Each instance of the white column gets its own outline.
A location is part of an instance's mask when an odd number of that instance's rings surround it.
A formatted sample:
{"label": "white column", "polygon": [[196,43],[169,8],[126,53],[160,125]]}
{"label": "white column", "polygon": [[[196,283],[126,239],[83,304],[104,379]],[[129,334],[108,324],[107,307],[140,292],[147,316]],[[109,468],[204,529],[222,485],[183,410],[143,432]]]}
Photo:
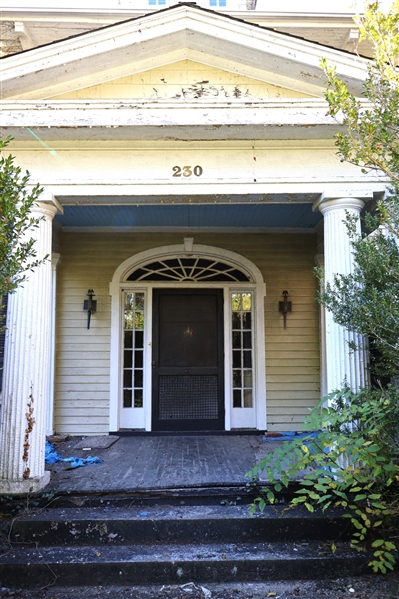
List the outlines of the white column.
{"label": "white column", "polygon": [[[334,322],[331,313],[327,309],[325,315],[326,359],[327,388],[328,393],[341,388],[345,379],[354,392],[366,385],[368,380],[366,343],[363,337],[356,333],[349,332],[340,325]],[[340,198],[338,199],[324,199],[319,206],[324,218],[324,263],[325,281],[333,284],[334,274],[348,274],[353,271],[354,259],[347,230],[345,223],[346,213],[359,217],[365,201],[355,198]],[[349,348],[348,342],[354,342],[359,349],[354,352]],[[360,234],[360,220],[357,227]]]}
{"label": "white column", "polygon": [[[326,353],[326,317],[325,315],[326,311],[324,306],[320,305],[319,320],[319,332],[320,354],[321,376],[321,385],[320,389],[321,393],[321,398],[325,397],[328,393],[327,378]],[[315,257],[316,266],[324,270],[324,254],[317,254]]]}
{"label": "white column", "polygon": [[46,435],[49,436],[54,434],[54,399],[55,377],[55,353],[56,355],[55,340],[56,314],[56,297],[57,267],[60,261],[61,255],[58,253],[52,253],[51,259],[52,277],[51,320],[50,343],[50,361],[49,384],[46,424]]}
{"label": "white column", "polygon": [[0,493],[17,494],[36,492],[45,486],[49,481],[49,472],[45,471],[44,457],[45,451],[46,416],[49,388],[49,379],[51,359],[51,305],[52,283],[51,261],[52,221],[57,211],[56,206],[50,203],[38,202],[31,211],[35,216],[42,217],[38,227],[29,232],[29,236],[36,239],[35,247],[38,259],[50,256],[42,265],[29,272],[26,281],[9,298],[4,356],[3,393],[0,426]]}

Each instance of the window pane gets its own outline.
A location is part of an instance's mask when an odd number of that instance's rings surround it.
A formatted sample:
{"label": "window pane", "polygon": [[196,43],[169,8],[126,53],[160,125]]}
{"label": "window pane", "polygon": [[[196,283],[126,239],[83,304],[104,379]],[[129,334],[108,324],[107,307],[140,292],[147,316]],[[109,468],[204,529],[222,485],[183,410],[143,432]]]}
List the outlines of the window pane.
{"label": "window pane", "polygon": [[[233,331],[232,336],[233,349],[241,349],[241,333],[238,331]],[[248,333],[243,333],[246,334]]]}
{"label": "window pane", "polygon": [[124,353],[124,368],[132,368],[132,366],[133,352],[130,350],[125,350]]}
{"label": "window pane", "polygon": [[133,329],[133,325],[134,319],[133,321],[134,313],[132,312],[125,312],[124,319],[124,328],[127,329]]}
{"label": "window pane", "polygon": [[132,386],[132,370],[124,370],[123,376],[124,386],[126,388],[131,388]]}
{"label": "window pane", "polygon": [[250,293],[243,293],[242,296],[242,309],[245,311],[251,311],[252,309],[252,294]]}
{"label": "window pane", "polygon": [[144,312],[136,312],[135,315],[135,329],[143,329],[144,327]]}
{"label": "window pane", "polygon": [[249,312],[244,312],[242,315],[243,325],[243,329],[251,329],[251,313]]}
{"label": "window pane", "polygon": [[243,367],[246,368],[252,368],[252,354],[251,350],[247,351],[244,351],[243,354]]}
{"label": "window pane", "polygon": [[233,370],[233,387],[237,388],[241,388],[242,386],[242,374],[241,370]]}
{"label": "window pane", "polygon": [[252,388],[252,370],[244,370],[243,372],[244,384],[243,386],[247,388]]}
{"label": "window pane", "polygon": [[126,408],[131,408],[132,406],[132,391],[127,389],[126,388],[123,392],[123,407]]}
{"label": "window pane", "polygon": [[124,347],[127,348],[132,348],[133,340],[133,335],[132,331],[126,331],[124,335]]}
{"label": "window pane", "polygon": [[232,296],[232,310],[235,311],[239,311],[241,308],[241,294],[235,293],[233,293]]}
{"label": "window pane", "polygon": [[251,332],[243,332],[243,348],[246,349],[251,349],[252,347],[252,343]]}
{"label": "window pane", "polygon": [[236,389],[234,390],[233,391],[233,407],[236,408],[241,408],[241,391],[240,389]]}
{"label": "window pane", "polygon": [[142,408],[143,406],[143,394],[142,389],[136,389],[134,392],[134,407],[137,408]]}
{"label": "window pane", "polygon": [[135,309],[143,311],[144,309],[144,293],[136,293],[135,296],[136,296],[135,301]]}
{"label": "window pane", "polygon": [[135,368],[143,368],[143,351],[141,350],[139,351],[135,351],[134,358],[134,362]]}
{"label": "window pane", "polygon": [[126,310],[132,310],[134,307],[134,293],[125,293],[125,297],[124,308]]}
{"label": "window pane", "polygon": [[240,313],[234,312],[233,311],[232,318],[232,328],[235,329],[241,329],[241,317]]}
{"label": "window pane", "polygon": [[134,373],[134,387],[137,388],[137,387],[141,388],[143,385],[143,370],[135,370]]}
{"label": "window pane", "polygon": [[242,350],[235,350],[237,351],[233,351],[233,368],[242,368],[241,351]]}
{"label": "window pane", "polygon": [[141,331],[136,331],[135,334],[135,348],[143,348],[143,332]]}
{"label": "window pane", "polygon": [[252,406],[252,389],[244,389],[244,408],[251,408]]}

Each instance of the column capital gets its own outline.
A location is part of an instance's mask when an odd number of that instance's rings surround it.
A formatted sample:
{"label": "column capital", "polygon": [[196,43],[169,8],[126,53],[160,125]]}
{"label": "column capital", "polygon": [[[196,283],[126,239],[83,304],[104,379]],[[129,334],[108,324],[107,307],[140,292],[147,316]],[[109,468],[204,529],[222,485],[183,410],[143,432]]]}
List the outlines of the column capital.
{"label": "column capital", "polygon": [[324,214],[336,210],[352,210],[357,211],[359,214],[365,205],[365,201],[363,199],[351,197],[340,197],[338,198],[323,198],[319,204],[318,209]]}
{"label": "column capital", "polygon": [[44,190],[38,198],[37,202],[33,205],[32,210],[38,212],[42,211],[46,216],[50,216],[50,214],[46,214],[46,211],[50,210],[55,209],[54,215],[58,213],[63,214],[64,211],[62,206],[58,200],[51,191]]}
{"label": "column capital", "polygon": [[46,202],[38,201],[32,206],[31,211],[33,213],[41,216],[45,216],[51,220],[52,220],[59,211],[58,207],[54,204]]}

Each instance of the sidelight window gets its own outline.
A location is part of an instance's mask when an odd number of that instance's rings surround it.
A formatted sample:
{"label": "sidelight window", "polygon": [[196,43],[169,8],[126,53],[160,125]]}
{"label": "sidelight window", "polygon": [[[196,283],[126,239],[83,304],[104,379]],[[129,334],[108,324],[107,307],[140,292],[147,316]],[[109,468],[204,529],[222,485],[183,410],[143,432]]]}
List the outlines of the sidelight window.
{"label": "sidelight window", "polygon": [[124,292],[124,316],[123,381],[123,408],[143,408],[143,402],[144,355],[144,292]]}
{"label": "sidelight window", "polygon": [[232,376],[233,398],[233,408],[253,408],[253,341],[253,300],[252,293],[248,292],[233,292],[231,296],[232,320]]}

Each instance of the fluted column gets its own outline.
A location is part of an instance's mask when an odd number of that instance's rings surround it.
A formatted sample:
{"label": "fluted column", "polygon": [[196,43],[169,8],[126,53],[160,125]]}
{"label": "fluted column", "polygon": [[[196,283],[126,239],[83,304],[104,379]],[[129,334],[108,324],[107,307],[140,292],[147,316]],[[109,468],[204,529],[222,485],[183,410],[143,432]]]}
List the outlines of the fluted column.
{"label": "fluted column", "polygon": [[[325,318],[326,362],[327,386],[328,393],[341,388],[346,380],[354,392],[365,386],[368,380],[367,369],[367,357],[366,344],[363,336],[346,330],[340,325],[334,322],[331,312],[326,309]],[[351,273],[354,267],[354,259],[345,222],[346,213],[359,217],[365,201],[355,198],[324,199],[319,206],[324,218],[324,263],[325,281],[333,284],[334,274],[340,274],[345,275]],[[354,342],[359,349],[355,352],[349,347],[349,342]],[[360,234],[360,220],[357,227]]]}
{"label": "fluted column", "polygon": [[53,435],[54,433],[54,400],[55,378],[55,339],[56,317],[56,300],[57,278],[57,268],[61,258],[60,253],[52,253],[51,258],[52,278],[51,317],[50,348],[50,359],[49,382],[49,387],[47,407],[46,428],[46,436]]}
{"label": "fluted column", "polygon": [[52,204],[39,201],[31,211],[35,216],[42,217],[38,227],[29,231],[29,236],[36,239],[35,247],[38,259],[50,256],[42,265],[28,272],[26,281],[13,293],[9,295],[4,357],[3,388],[0,427],[0,493],[17,494],[36,492],[49,482],[49,474],[44,468],[46,417],[49,387],[49,372],[51,360],[51,302],[52,284],[51,263],[52,221],[58,209]]}

